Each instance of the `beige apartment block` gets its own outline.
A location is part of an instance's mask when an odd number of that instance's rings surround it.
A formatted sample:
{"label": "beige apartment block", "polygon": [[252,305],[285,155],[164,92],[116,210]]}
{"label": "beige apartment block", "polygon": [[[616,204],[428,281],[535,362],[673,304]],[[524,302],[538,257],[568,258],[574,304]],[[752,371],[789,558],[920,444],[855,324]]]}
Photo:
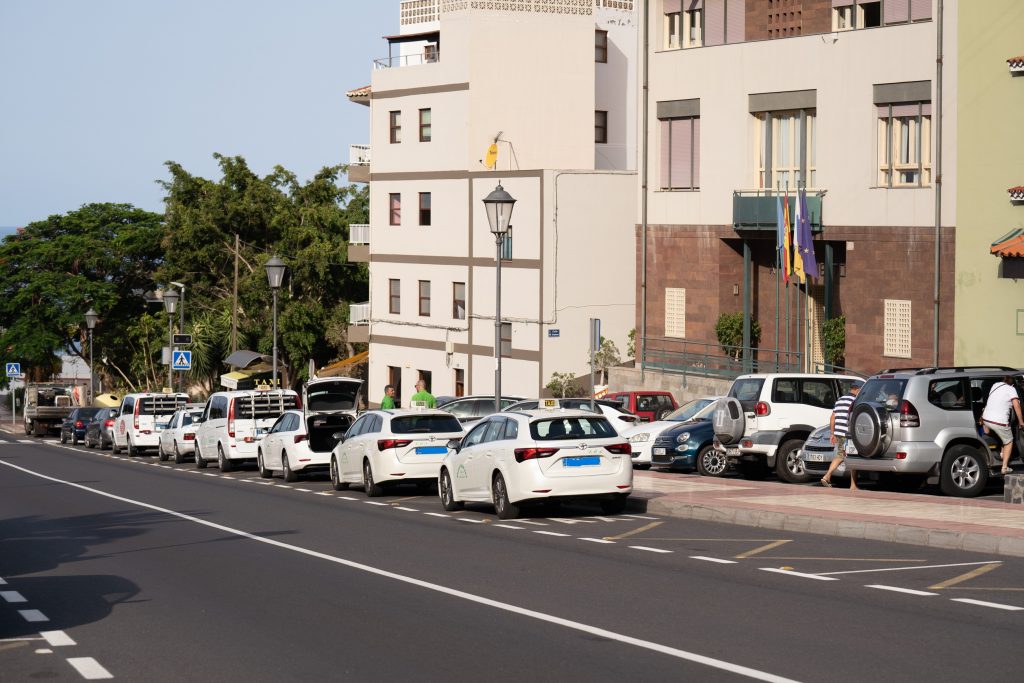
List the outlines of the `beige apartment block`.
{"label": "beige apartment block", "polygon": [[[370,141],[352,149],[350,179],[370,184],[370,224],[354,227],[350,259],[370,263],[370,301],[354,308],[350,339],[364,334],[370,345],[369,397],[377,402],[386,383],[400,384],[400,398],[407,402],[417,378],[425,377],[435,396],[494,393],[496,249],[481,202],[500,183],[517,201],[511,218],[511,239],[502,247],[502,394],[537,397],[553,372],[587,373],[588,318],[601,318],[603,334],[624,351],[635,317],[633,292],[636,195],[637,12],[632,2],[612,0],[510,0],[506,1],[410,0],[399,4],[400,31],[386,38],[387,56],[375,60],[369,86],[348,92],[350,100],[370,107]],[[488,168],[488,149],[497,146],[496,164]]]}

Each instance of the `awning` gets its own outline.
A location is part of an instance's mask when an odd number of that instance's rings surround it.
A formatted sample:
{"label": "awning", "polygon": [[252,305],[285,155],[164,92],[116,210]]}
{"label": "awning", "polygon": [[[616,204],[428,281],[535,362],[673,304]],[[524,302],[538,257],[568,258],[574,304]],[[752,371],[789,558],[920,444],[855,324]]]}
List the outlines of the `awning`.
{"label": "awning", "polygon": [[990,249],[991,254],[1004,258],[1019,258],[1024,257],[1024,229],[1016,228],[992,243]]}
{"label": "awning", "polygon": [[250,373],[241,372],[235,372],[222,374],[220,378],[221,387],[231,390],[236,390],[252,388],[254,384],[253,377]]}
{"label": "awning", "polygon": [[368,359],[368,351],[364,351],[351,357],[328,365],[322,368],[316,373],[316,377],[330,377],[334,376],[348,367],[364,362]]}
{"label": "awning", "polygon": [[223,362],[227,365],[244,369],[271,369],[273,361],[271,357],[253,351],[245,350],[238,350],[227,357]]}
{"label": "awning", "polygon": [[1008,188],[1008,192],[1010,196],[1011,201],[1019,201],[1024,200],[1024,186],[1015,186],[1017,187]]}

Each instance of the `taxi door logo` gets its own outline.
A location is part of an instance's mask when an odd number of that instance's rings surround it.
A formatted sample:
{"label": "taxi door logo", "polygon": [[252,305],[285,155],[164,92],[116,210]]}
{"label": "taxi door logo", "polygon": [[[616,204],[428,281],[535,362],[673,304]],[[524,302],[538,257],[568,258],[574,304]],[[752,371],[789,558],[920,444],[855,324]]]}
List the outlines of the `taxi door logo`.
{"label": "taxi door logo", "polygon": [[457,471],[456,477],[459,479],[464,479],[468,478],[468,476],[464,466],[460,465]]}

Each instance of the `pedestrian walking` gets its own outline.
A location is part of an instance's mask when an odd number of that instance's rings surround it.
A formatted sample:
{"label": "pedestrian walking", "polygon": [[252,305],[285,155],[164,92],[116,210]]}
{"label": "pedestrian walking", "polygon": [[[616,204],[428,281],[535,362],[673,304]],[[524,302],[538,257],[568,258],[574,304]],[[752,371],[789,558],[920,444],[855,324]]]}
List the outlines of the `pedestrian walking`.
{"label": "pedestrian walking", "polygon": [[1019,427],[1024,425],[1019,396],[1014,385],[1015,378],[1011,375],[1007,375],[991,388],[982,416],[982,420],[985,431],[996,436],[1002,443],[1001,455],[1002,459],[1001,473],[1004,475],[1012,472],[1009,463],[1013,445],[1013,435],[1010,423],[1011,411],[1016,414]]}
{"label": "pedestrian walking", "polygon": [[396,408],[395,398],[396,392],[395,387],[389,384],[385,386],[384,390],[385,394],[381,401],[380,406],[381,409],[392,409]]}
{"label": "pedestrian walking", "polygon": [[421,379],[416,382],[415,388],[418,390],[410,399],[412,405],[417,402],[424,402],[427,408],[436,408],[436,399],[430,392],[426,390],[426,385],[425,380]]}
{"label": "pedestrian walking", "polygon": [[[849,423],[851,408],[860,390],[860,384],[853,384],[847,393],[836,401],[830,420],[831,442],[835,447],[834,456],[827,472],[820,482],[825,487],[832,487],[831,478],[833,473],[846,458],[846,448],[849,431]],[[859,490],[856,484],[856,472],[848,468],[851,490]]]}

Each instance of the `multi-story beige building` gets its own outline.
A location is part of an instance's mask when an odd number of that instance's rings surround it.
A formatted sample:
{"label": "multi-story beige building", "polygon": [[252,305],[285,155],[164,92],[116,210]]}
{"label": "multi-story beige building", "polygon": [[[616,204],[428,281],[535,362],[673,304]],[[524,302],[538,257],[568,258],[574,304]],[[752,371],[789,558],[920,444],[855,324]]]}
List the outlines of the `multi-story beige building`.
{"label": "multi-story beige building", "polygon": [[[481,202],[499,183],[517,200],[502,257],[502,319],[503,395],[537,396],[554,372],[587,373],[588,318],[601,318],[604,335],[624,350],[628,331],[634,326],[634,261],[637,14],[631,2],[616,0],[516,0],[485,2],[458,0],[411,0],[400,3],[400,32],[386,38],[389,55],[375,61],[370,86],[350,91],[349,100],[370,106],[371,144],[354,149],[350,179],[370,182],[370,224],[354,227],[350,259],[370,262],[370,302],[354,308],[350,340],[363,331],[370,345],[369,388],[371,401],[379,398],[385,384],[396,384],[406,401],[417,379],[424,377],[435,396],[494,393],[496,247]],[[496,164],[487,166],[490,145],[498,147]]]}
{"label": "multi-story beige building", "polygon": [[[868,374],[885,367],[950,363],[953,358],[953,307],[958,168],[958,61],[948,58],[942,67],[942,107],[936,63],[938,23],[933,0],[648,0],[644,9],[648,27],[649,110],[647,120],[647,189],[641,186],[638,234],[638,320],[646,319],[648,367],[685,366],[726,370],[714,331],[720,314],[742,312],[761,326],[760,344],[751,361],[815,368],[823,361],[822,325],[827,318],[846,316],[846,366]],[[777,264],[777,193],[788,186],[791,212],[795,212],[794,191],[805,187],[818,271],[805,289],[781,284]],[[961,2],[946,0],[943,51],[955,56],[958,39],[955,23]],[[937,203],[937,121],[941,112],[941,202]]]}

